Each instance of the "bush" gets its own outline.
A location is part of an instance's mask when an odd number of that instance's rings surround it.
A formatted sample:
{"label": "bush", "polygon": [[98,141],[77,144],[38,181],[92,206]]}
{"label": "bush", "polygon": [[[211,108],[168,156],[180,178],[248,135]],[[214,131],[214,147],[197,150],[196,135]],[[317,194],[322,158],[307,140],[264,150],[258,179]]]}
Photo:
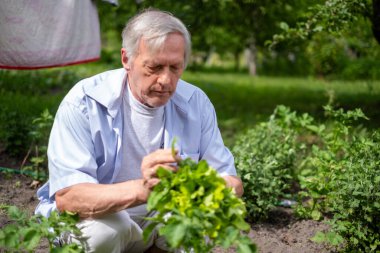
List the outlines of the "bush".
{"label": "bush", "polygon": [[347,153],[342,161],[345,170],[336,182],[336,189],[333,195],[333,200],[331,205],[334,215],[332,222],[332,226],[335,231],[346,240],[346,247],[349,251],[362,252],[378,252],[380,249],[380,133],[377,132],[371,136],[360,138],[355,138],[350,145]]}
{"label": "bush", "polygon": [[340,77],[347,80],[379,80],[380,78],[380,64],[378,59],[373,59],[366,57],[368,58],[358,59],[348,61],[345,67],[342,72]]}
{"label": "bush", "polygon": [[299,216],[319,220],[326,215],[330,217],[331,231],[325,234],[320,232],[313,239],[317,241],[327,241],[335,245],[341,245],[343,250],[350,252],[378,252],[380,247],[380,134],[377,130],[372,133],[361,127],[353,127],[356,121],[367,118],[360,109],[349,111],[335,110],[330,106],[324,107],[327,118],[326,124],[317,124],[313,118],[306,114],[298,116],[287,108],[283,106],[278,106],[268,122],[261,124],[239,137],[237,144],[233,149],[236,159],[236,165],[243,182],[245,189],[244,197],[249,214],[252,219],[266,217],[269,210],[274,207],[280,198],[285,197],[292,182],[299,184],[300,190],[297,194],[299,202],[295,211]]}
{"label": "bush", "polygon": [[9,154],[16,157],[24,157],[32,140],[31,136],[27,134],[33,130],[33,119],[38,115],[46,108],[53,112],[55,112],[65,92],[74,82],[78,77],[69,71],[54,71],[50,70],[32,71],[20,71],[0,70],[0,107],[2,108],[0,111],[0,142],[4,150]]}
{"label": "bush", "polygon": [[345,50],[346,45],[346,41],[342,38],[336,38],[330,35],[321,35],[315,37],[313,41],[310,42],[306,51],[306,52],[309,57],[312,68],[313,74],[317,76],[323,76],[323,77],[335,75],[337,73],[341,73],[344,66],[348,58],[347,54]]}
{"label": "bush", "polygon": [[319,145],[314,145],[311,152],[305,160],[302,167],[303,171],[300,175],[300,182],[303,189],[302,196],[309,199],[308,205],[300,205],[297,210],[301,215],[310,214],[314,218],[320,218],[323,213],[331,214],[332,218],[330,222],[334,236],[328,237],[319,235],[317,240],[326,240],[337,243],[344,241],[345,250],[359,252],[374,252],[380,250],[380,175],[380,136],[378,132],[371,134],[357,128],[351,128],[353,122],[366,116],[359,109],[352,111],[334,110],[330,107],[325,107],[327,113],[333,120],[330,126],[320,128],[324,130],[317,135],[321,141]]}
{"label": "bush", "polygon": [[246,203],[249,218],[253,220],[259,220],[267,217],[270,210],[276,206],[281,198],[289,197],[284,193],[290,190],[291,185],[294,180],[297,156],[303,148],[297,141],[297,131],[300,125],[308,123],[311,119],[308,115],[298,116],[287,108],[283,106],[278,106],[270,117],[269,121],[258,125],[239,137],[232,151],[235,157],[235,161],[238,173],[241,177],[243,182],[245,192],[243,197]]}
{"label": "bush", "polygon": [[[2,144],[2,148],[9,154],[16,157],[20,156],[26,153],[27,149],[27,145],[30,141],[30,137],[26,134],[29,130],[30,117],[22,114],[17,113],[14,109],[10,109],[5,104],[0,112],[0,122],[2,122],[0,125],[0,143]],[[2,104],[0,101],[0,105]]]}

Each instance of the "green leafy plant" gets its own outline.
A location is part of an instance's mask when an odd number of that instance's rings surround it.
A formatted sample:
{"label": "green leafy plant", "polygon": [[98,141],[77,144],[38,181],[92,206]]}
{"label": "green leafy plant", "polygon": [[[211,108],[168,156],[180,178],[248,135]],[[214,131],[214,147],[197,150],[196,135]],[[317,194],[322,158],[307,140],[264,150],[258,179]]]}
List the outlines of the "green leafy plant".
{"label": "green leafy plant", "polygon": [[[0,142],[0,151],[4,151],[8,154],[21,159],[25,156],[32,141],[32,137],[28,134],[33,128],[32,120],[42,112],[46,107],[54,114],[58,107],[61,100],[71,87],[75,83],[83,77],[89,75],[89,69],[94,70],[94,68],[85,68],[77,67],[74,69],[46,69],[25,71],[0,69]],[[86,69],[86,75],[82,72]]]}
{"label": "green leafy plant", "polygon": [[148,210],[153,210],[157,211],[157,215],[149,220],[153,223],[144,230],[144,237],[146,240],[157,225],[159,234],[165,237],[169,246],[174,249],[181,249],[187,252],[208,252],[217,245],[227,248],[234,244],[237,248],[238,252],[255,252],[256,248],[247,235],[242,234],[242,231],[249,231],[250,227],[245,221],[244,217],[246,213],[244,202],[236,196],[232,189],[226,187],[224,179],[220,177],[214,169],[208,166],[207,161],[201,161],[197,163],[188,158],[178,162],[178,172],[172,172],[161,168],[156,172],[161,181],[153,190],[148,200]]}
{"label": "green leafy plant", "polygon": [[[347,168],[345,163],[349,153],[352,158],[351,149],[351,145],[360,137],[360,132],[351,126],[354,121],[362,118],[366,118],[362,111],[358,109],[354,111],[345,112],[341,109],[335,110],[330,106],[324,106],[326,114],[331,120],[328,126],[324,124],[316,125],[310,129],[319,143],[312,145],[308,154],[300,165],[300,173],[298,177],[302,190],[299,194],[301,203],[305,199],[309,200],[298,206],[296,211],[300,216],[307,217],[311,217],[316,220],[322,219],[323,213],[330,213],[332,202],[336,196],[334,195],[337,189],[337,183],[342,175],[346,173]],[[352,161],[355,163],[359,161]]]}
{"label": "green leafy plant", "polygon": [[[47,176],[47,148],[48,138],[53,122],[53,117],[47,109],[45,109],[40,116],[36,118],[32,121],[33,129],[29,133],[32,139],[32,143],[27,153],[21,166],[22,170],[28,172],[34,179],[38,181],[42,181],[46,180]],[[29,158],[30,160],[30,164],[24,165]]]}
{"label": "green leafy plant", "polygon": [[323,214],[328,213],[332,216],[330,223],[332,231],[325,233],[318,233],[313,239],[317,241],[327,241],[335,245],[343,244],[345,250],[359,252],[377,252],[380,248],[380,176],[380,134],[376,131],[370,135],[367,131],[361,131],[351,126],[354,121],[366,117],[360,109],[352,111],[334,110],[327,105],[325,108],[327,115],[333,118],[333,122],[318,135],[321,141],[320,146],[313,146],[312,151],[303,164],[303,170],[300,176],[300,182],[303,189],[301,196],[309,198],[308,205],[299,205],[297,211],[303,214],[311,212],[313,218],[320,218]]}
{"label": "green leafy plant", "polygon": [[[0,141],[1,145],[0,148],[2,149],[12,156],[17,157],[21,156],[26,153],[27,146],[30,140],[28,135],[26,134],[29,130],[30,120],[30,115],[22,115],[9,106],[13,103],[7,101],[9,104],[0,101],[0,105],[2,109],[0,111],[0,121],[2,122],[0,125]],[[4,97],[5,95],[0,89],[0,97]]]}
{"label": "green leafy plant", "polygon": [[309,125],[312,120],[311,117],[306,114],[299,116],[288,108],[284,106],[278,106],[270,117],[269,122],[263,122],[239,137],[232,151],[235,157],[235,162],[238,172],[242,179],[244,187],[244,197],[250,219],[255,220],[265,219],[270,211],[276,206],[281,198],[287,198],[292,197],[285,192],[289,192],[293,182],[295,181],[296,165],[300,155],[305,147],[299,144],[298,137],[298,131],[302,126]]}
{"label": "green leafy plant", "polygon": [[81,239],[81,245],[77,244],[67,244],[60,247],[54,247],[54,241],[58,237],[65,233],[69,233],[75,235],[76,238],[81,238],[81,234],[79,229],[75,225],[79,219],[77,215],[66,212],[59,214],[56,211],[52,212],[49,218],[37,215],[30,217],[20,210],[15,206],[0,206],[0,209],[5,210],[11,220],[11,223],[3,227],[0,231],[0,250],[6,250],[6,252],[34,252],[41,242],[42,239],[47,239],[49,243],[49,252],[72,253],[83,252],[83,248],[85,241]]}
{"label": "green leafy plant", "polygon": [[323,31],[337,35],[341,34],[345,30],[350,29],[350,25],[354,24],[359,19],[365,17],[370,17],[371,7],[369,1],[357,0],[346,1],[342,0],[328,0],[321,4],[317,4],[310,7],[310,11],[304,15],[305,20],[298,22],[296,28],[289,27],[288,23],[282,22],[280,24],[280,28],[284,31],[280,34],[275,34],[272,41],[268,41],[265,43],[271,47],[275,46],[279,43],[287,40],[296,39],[305,39],[309,38],[315,34]]}
{"label": "green leafy plant", "polygon": [[345,248],[350,251],[361,252],[380,252],[380,151],[380,133],[376,131],[373,135],[363,138],[355,138],[351,144],[343,162],[345,169],[344,173],[339,176],[339,180],[335,180],[336,188],[333,194],[333,198],[331,208],[334,214],[331,224],[334,232],[338,235],[345,239]]}
{"label": "green leafy plant", "polygon": [[359,126],[354,126],[355,121],[368,119],[360,109],[345,111],[341,109],[333,109],[330,105],[323,107],[328,120],[324,123],[319,123],[307,114],[299,115],[284,106],[277,107],[270,120],[259,125],[241,137],[233,150],[236,157],[236,164],[244,184],[248,213],[255,218],[265,216],[268,210],[274,206],[280,197],[284,196],[290,180],[299,184],[299,191],[294,193],[298,198],[298,204],[295,208],[296,214],[304,218],[312,218],[319,221],[324,217],[330,217],[329,222],[331,230],[325,233],[319,232],[312,238],[316,242],[327,242],[349,252],[377,252],[380,248],[380,150],[380,135],[378,131],[371,132]]}

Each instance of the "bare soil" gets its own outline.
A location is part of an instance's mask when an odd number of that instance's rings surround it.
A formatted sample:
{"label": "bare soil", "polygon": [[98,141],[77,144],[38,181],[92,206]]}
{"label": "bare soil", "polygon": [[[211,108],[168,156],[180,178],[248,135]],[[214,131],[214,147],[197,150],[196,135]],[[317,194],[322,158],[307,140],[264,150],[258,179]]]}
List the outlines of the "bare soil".
{"label": "bare soil", "polygon": [[[324,222],[320,222],[309,220],[300,220],[296,218],[290,208],[279,207],[271,212],[268,221],[252,224],[249,234],[258,247],[260,253],[320,253],[335,252],[328,245],[315,243],[309,239],[318,231],[327,231],[328,227]],[[5,174],[0,172],[0,204],[14,205],[22,209],[30,215],[33,215],[34,210],[38,202],[36,195],[36,187],[32,185],[33,180],[29,177],[23,175],[13,174]],[[13,159],[8,158],[0,153],[0,167],[17,168],[20,164]],[[0,211],[0,229],[10,222],[5,213]],[[213,251],[217,253],[226,252],[231,253],[236,252],[234,249],[224,250],[218,248]],[[46,244],[39,247],[38,252],[48,252]]]}

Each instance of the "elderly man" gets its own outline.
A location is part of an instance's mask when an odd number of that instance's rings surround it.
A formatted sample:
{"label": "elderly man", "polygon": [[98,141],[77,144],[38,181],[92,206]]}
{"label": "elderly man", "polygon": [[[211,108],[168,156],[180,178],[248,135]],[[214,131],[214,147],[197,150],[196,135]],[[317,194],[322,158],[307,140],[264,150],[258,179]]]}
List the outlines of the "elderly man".
{"label": "elderly man", "polygon": [[[216,116],[213,106],[207,97],[199,88],[180,80],[190,55],[191,48],[190,35],[183,23],[171,14],[157,10],[147,10],[133,17],[127,24],[122,33],[123,43],[121,58],[123,68],[106,72],[83,80],[74,86],[64,99],[58,109],[50,137],[48,150],[49,166],[49,181],[38,190],[40,202],[35,212],[48,216],[52,210],[77,212],[82,219],[78,225],[87,241],[86,252],[165,252],[166,248],[165,241],[156,234],[145,244],[142,239],[142,231],[146,225],[145,217],[152,215],[146,211],[146,202],[151,190],[159,181],[156,176],[156,170],[160,167],[175,171],[175,159],[189,157],[197,161],[204,158],[224,178],[228,187],[234,188],[237,195],[241,196],[243,192],[241,180],[236,176],[233,158],[229,150],[224,146],[217,124]],[[176,158],[171,153],[170,146],[174,137],[178,137]],[[76,241],[70,235],[65,237],[65,241]]]}

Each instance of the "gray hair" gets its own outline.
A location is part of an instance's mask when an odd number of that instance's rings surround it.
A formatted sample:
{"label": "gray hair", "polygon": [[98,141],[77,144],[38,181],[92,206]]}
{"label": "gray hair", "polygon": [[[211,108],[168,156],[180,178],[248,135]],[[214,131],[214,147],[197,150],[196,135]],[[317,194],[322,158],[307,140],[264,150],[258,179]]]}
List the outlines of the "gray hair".
{"label": "gray hair", "polygon": [[155,50],[159,49],[163,44],[170,33],[179,33],[184,37],[185,43],[184,68],[187,64],[191,53],[191,41],[190,34],[183,22],[171,14],[172,13],[152,9],[148,9],[133,17],[126,25],[122,32],[122,45],[124,49],[126,49],[128,60],[133,60],[137,53],[140,40],[144,39],[150,49]]}

